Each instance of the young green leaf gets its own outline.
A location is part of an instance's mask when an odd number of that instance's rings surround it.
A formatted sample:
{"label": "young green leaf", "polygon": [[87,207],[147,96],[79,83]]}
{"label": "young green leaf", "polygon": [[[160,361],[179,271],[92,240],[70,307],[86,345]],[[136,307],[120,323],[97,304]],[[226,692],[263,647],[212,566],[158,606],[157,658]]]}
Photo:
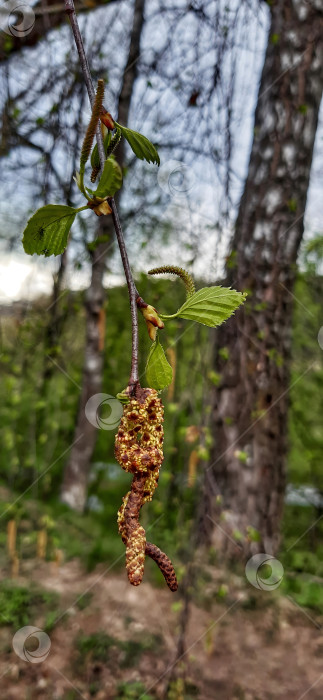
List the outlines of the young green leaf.
{"label": "young green leaf", "polygon": [[131,130],[116,123],[119,128],[137,157],[142,160],[146,160],[149,164],[151,162],[160,165],[160,159],[157,151],[153,144],[143,135],[138,132]]}
{"label": "young green leaf", "polygon": [[146,378],[149,386],[157,390],[162,390],[170,384],[172,380],[172,369],[166,358],[163,348],[161,345],[157,336],[157,340],[153,343],[148,356],[146,367]]}
{"label": "young green leaf", "polygon": [[[239,306],[244,302],[246,295],[229,288],[225,288],[220,286],[215,286],[201,289],[188,298],[180,308],[171,318],[180,317],[198,322],[211,327],[218,326],[230,317]],[[160,314],[162,318],[167,318],[167,316]]]}
{"label": "young green leaf", "polygon": [[36,211],[34,215],[30,218],[24,231],[23,238],[23,244],[25,252],[31,255],[35,254],[48,256],[62,254],[67,244],[68,235],[75,218],[76,214],[79,210],[65,205],[46,205]]}
{"label": "young green leaf", "polygon": [[115,192],[121,188],[122,184],[122,170],[112,154],[105,162],[104,167],[97,189],[94,191],[88,190],[94,197],[103,198],[109,196],[114,196]]}

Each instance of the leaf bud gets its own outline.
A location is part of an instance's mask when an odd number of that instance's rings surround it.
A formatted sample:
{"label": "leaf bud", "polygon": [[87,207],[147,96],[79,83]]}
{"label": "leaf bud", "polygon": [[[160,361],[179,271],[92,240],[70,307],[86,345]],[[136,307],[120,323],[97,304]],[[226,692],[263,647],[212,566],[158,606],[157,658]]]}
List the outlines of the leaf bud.
{"label": "leaf bud", "polygon": [[110,113],[108,112],[102,107],[100,113],[100,119],[102,123],[106,126],[108,130],[112,130],[111,131],[115,129],[115,123]]}
{"label": "leaf bud", "polygon": [[164,323],[160,318],[156,310],[153,306],[149,305],[144,306],[142,305],[138,305],[144,317],[146,323],[149,336],[152,341],[156,341],[157,328],[162,329],[164,328]]}

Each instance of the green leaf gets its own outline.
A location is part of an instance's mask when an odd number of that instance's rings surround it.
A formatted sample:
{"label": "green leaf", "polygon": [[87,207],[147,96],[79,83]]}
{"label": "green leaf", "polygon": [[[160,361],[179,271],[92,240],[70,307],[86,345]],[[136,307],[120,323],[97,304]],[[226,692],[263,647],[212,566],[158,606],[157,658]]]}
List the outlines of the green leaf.
{"label": "green leaf", "polygon": [[157,390],[162,390],[170,384],[172,380],[172,369],[166,358],[163,348],[161,345],[157,336],[156,340],[151,347],[148,357],[146,367],[146,377],[149,386]]}
{"label": "green leaf", "polygon": [[76,214],[79,210],[65,205],[47,205],[37,210],[29,220],[23,234],[23,244],[25,252],[31,255],[35,254],[48,256],[62,254],[66,246],[70,229],[74,221]]}
{"label": "green leaf", "polygon": [[157,151],[153,144],[143,135],[138,132],[131,130],[116,123],[119,128],[137,157],[142,160],[146,160],[149,164],[151,162],[160,165],[160,159]]}
{"label": "green leaf", "polygon": [[103,198],[108,196],[113,197],[116,191],[120,189],[122,185],[122,170],[112,154],[105,162],[103,172],[99,181],[97,189],[94,191],[88,190],[88,192],[91,192],[94,197]]}
{"label": "green leaf", "polygon": [[[198,322],[211,327],[218,326],[230,317],[239,306],[244,302],[246,295],[229,288],[225,288],[220,286],[201,288],[185,301],[174,317],[180,317]],[[167,317],[161,315],[162,319]]]}

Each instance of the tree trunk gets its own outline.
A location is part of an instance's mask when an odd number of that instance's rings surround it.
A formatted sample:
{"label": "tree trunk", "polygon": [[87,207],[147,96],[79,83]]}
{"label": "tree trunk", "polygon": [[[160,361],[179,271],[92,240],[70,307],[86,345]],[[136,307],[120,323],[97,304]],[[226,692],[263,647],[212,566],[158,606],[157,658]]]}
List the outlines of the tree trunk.
{"label": "tree trunk", "polygon": [[59,302],[61,295],[65,277],[67,264],[67,249],[65,249],[60,258],[59,268],[54,277],[52,301],[48,310],[48,322],[45,331],[45,343],[46,353],[44,357],[43,384],[43,391],[45,391],[45,384],[52,376],[55,369],[54,361],[57,355],[57,347],[64,324],[66,314],[59,311]]}
{"label": "tree trunk", "polygon": [[[83,511],[86,501],[88,476],[92,457],[95,445],[97,428],[89,422],[85,414],[85,407],[89,398],[102,392],[103,358],[102,320],[104,313],[104,305],[105,292],[103,286],[103,278],[108,252],[113,234],[113,228],[112,217],[101,217],[99,223],[99,236],[108,236],[109,241],[100,244],[94,251],[92,261],[92,277],[86,300],[86,326],[85,359],[82,384],[82,389],[74,438],[70,456],[65,468],[61,496],[61,500],[77,511]],[[122,87],[120,92],[118,110],[119,121],[127,126],[131,99],[134,84],[137,74],[138,59],[140,54],[140,41],[144,18],[144,10],[145,0],[135,0],[133,22],[127,63],[124,71]],[[122,166],[124,159],[123,142],[117,148],[117,155],[118,163]]]}
{"label": "tree trunk", "polygon": [[89,467],[96,440],[96,427],[88,421],[85,412],[85,407],[88,401],[93,395],[101,393],[102,389],[103,361],[103,344],[101,334],[101,319],[103,312],[104,297],[103,278],[109,242],[99,244],[92,254],[92,263],[91,282],[85,298],[86,322],[85,357],[84,363],[81,394],[79,403],[76,427],[69,459],[65,467],[61,496],[61,500],[74,509],[80,511],[84,509],[86,498]]}
{"label": "tree trunk", "polygon": [[271,5],[271,27],[256,109],[254,136],[247,178],[239,209],[231,253],[228,259],[226,284],[248,292],[247,302],[232,319],[216,332],[214,364],[221,377],[219,386],[214,390],[212,421],[214,443],[210,463],[206,472],[200,529],[201,540],[212,544],[227,557],[234,557],[242,553],[246,558],[258,551],[275,554],[278,548],[285,487],[285,460],[287,448],[287,420],[292,311],[297,256],[303,233],[303,220],[316,130],[323,85],[323,11],[321,3],[296,0],[279,0]]}

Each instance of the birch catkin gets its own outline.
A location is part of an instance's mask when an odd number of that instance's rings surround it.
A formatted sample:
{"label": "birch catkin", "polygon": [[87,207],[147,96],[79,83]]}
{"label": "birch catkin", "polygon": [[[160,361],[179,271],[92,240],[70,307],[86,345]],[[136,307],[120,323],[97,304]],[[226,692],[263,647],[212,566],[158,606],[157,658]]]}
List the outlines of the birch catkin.
{"label": "birch catkin", "polygon": [[118,526],[122,539],[126,546],[126,566],[129,580],[132,585],[139,585],[143,579],[145,555],[150,556],[158,565],[169,587],[173,591],[177,590],[177,582],[173,565],[166,555],[153,544],[146,542],[145,530],[139,523],[140,510],[143,504],[150,501],[158,484],[159,472],[164,457],[162,448],[164,435],[163,426],[163,405],[155,389],[139,389],[135,398],[131,398],[128,404],[124,405],[124,410],[115,442],[115,457],[124,470],[133,474],[133,479],[130,491],[125,496],[121,507],[118,513]]}
{"label": "birch catkin", "polygon": [[99,121],[100,117],[100,113],[104,96],[104,80],[98,80],[98,84],[94,102],[92,108],[92,113],[90,121],[83,141],[80,160],[80,171],[84,172],[85,165],[87,161],[90,156],[94,137],[96,132],[97,125]]}

